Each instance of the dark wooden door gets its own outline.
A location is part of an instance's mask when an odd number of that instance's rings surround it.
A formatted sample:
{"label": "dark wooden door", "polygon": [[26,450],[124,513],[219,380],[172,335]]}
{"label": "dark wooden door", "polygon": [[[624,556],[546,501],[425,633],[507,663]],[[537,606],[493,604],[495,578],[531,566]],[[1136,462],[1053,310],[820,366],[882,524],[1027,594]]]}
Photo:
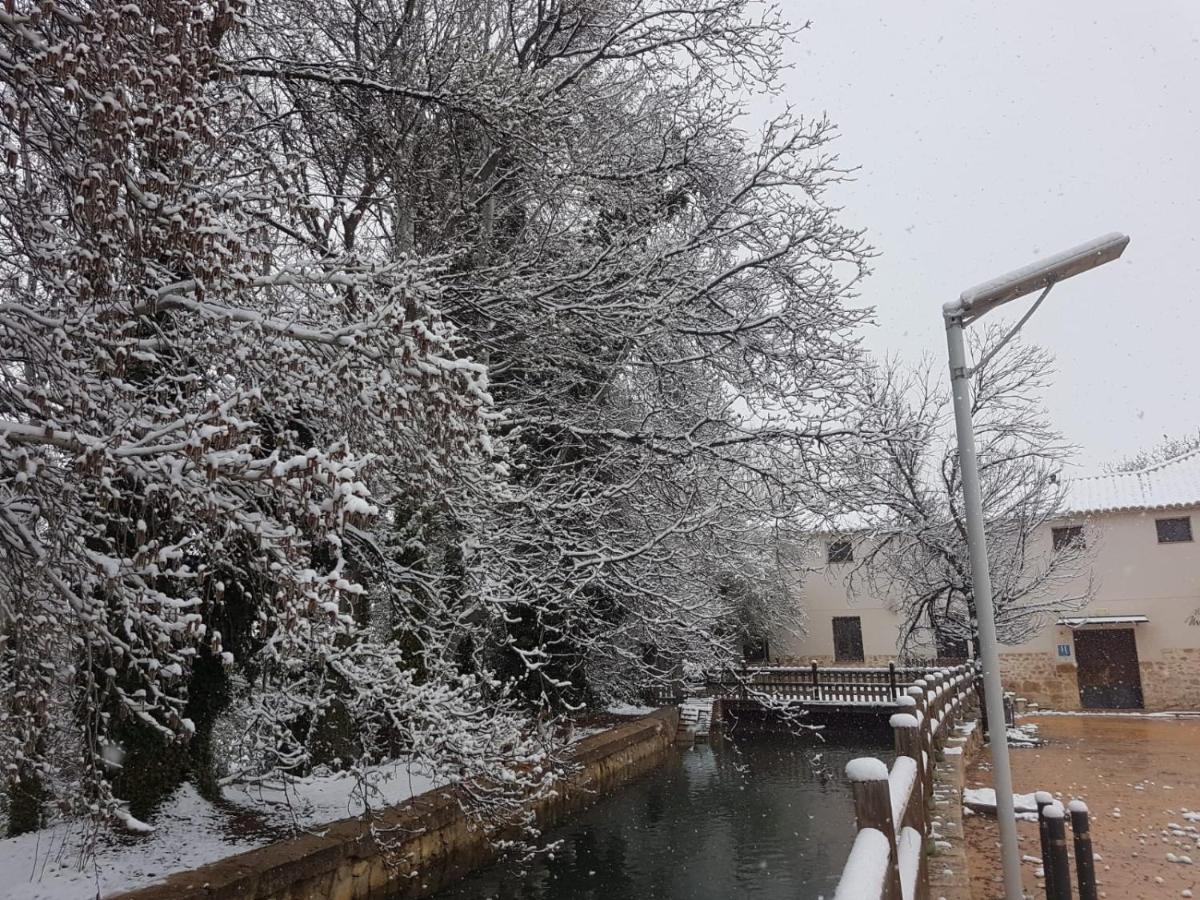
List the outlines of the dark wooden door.
{"label": "dark wooden door", "polygon": [[1085,708],[1143,708],[1143,699],[1134,629],[1105,629],[1101,630],[1076,630],[1074,639],[1081,704]]}
{"label": "dark wooden door", "polygon": [[860,617],[834,617],[832,621],[835,653],[835,661],[864,661],[864,652]]}

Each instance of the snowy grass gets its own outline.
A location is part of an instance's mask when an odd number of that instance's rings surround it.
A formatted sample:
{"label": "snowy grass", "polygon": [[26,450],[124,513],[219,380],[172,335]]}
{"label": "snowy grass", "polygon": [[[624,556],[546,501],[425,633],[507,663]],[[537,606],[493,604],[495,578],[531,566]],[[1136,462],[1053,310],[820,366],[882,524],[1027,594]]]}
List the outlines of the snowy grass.
{"label": "snowy grass", "polygon": [[[88,834],[79,822],[60,822],[40,831],[0,841],[0,884],[7,900],[81,900],[142,887],[187,870],[271,843],[297,829],[309,829],[363,812],[363,793],[357,779],[344,773],[317,772],[314,776],[284,784],[227,787],[224,801],[216,805],[200,797],[190,785],[183,785],[149,820],[152,832],[141,835],[101,832],[93,859],[83,861]],[[395,804],[438,786],[434,778],[412,766],[397,765],[373,778],[365,794],[372,809]]]}

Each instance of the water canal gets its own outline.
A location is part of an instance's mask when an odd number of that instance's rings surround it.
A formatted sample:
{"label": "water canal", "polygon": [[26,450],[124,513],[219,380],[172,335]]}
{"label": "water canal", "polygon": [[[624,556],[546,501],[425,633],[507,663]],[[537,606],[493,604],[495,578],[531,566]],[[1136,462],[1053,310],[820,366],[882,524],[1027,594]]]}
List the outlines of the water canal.
{"label": "water canal", "polygon": [[544,838],[558,845],[522,869],[505,862],[480,871],[439,894],[438,900],[687,900],[724,900],[741,897],[787,900],[831,896],[854,836],[852,798],[843,774],[846,762],[855,756],[885,752],[890,745],[890,731],[862,725],[829,733],[824,743],[808,734],[743,730],[710,743],[677,750],[661,767],[604,798]]}

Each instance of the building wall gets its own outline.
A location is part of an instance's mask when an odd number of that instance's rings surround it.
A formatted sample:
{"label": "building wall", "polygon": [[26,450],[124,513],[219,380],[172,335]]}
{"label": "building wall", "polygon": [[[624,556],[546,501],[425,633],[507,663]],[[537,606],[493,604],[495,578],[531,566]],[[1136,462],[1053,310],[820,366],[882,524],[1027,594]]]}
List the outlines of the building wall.
{"label": "building wall", "polygon": [[[1061,589],[1066,597],[1084,591],[1089,575],[1093,584],[1093,598],[1085,609],[1068,615],[1118,616],[1143,614],[1150,621],[1134,626],[1145,706],[1150,709],[1200,707],[1200,625],[1189,624],[1189,619],[1200,607],[1200,506],[1186,510],[1108,514],[1063,520],[1060,524],[1085,524],[1092,555],[1091,570]],[[861,617],[864,651],[870,665],[895,656],[901,620],[890,610],[887,596],[863,597],[862,584],[852,593],[847,582],[853,564],[824,564],[825,544],[815,541],[809,561],[814,570],[800,589],[807,615],[807,634],[801,637],[779,636],[772,644],[772,659],[791,663],[833,659],[832,617],[854,615]],[[1033,702],[1067,709],[1080,707],[1072,629],[1050,622],[1034,638],[1020,645],[1002,648],[1002,673],[1009,687]],[[1195,540],[1189,543],[1158,544],[1155,519],[1190,514]],[[1049,526],[1039,536],[1032,558],[1052,553]]]}

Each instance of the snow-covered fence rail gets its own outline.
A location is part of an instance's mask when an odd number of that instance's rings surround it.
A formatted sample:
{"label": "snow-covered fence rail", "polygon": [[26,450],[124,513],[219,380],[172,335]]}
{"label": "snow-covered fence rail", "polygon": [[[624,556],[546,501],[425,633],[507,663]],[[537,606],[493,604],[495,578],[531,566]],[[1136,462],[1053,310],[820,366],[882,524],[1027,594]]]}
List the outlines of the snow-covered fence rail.
{"label": "snow-covered fence rail", "polygon": [[890,665],[886,667],[821,667],[815,661],[808,667],[754,666],[708,678],[707,687],[710,694],[740,699],[752,699],[756,696],[811,704],[834,705],[894,706],[918,680],[935,670],[926,667]]}
{"label": "snow-covered fence rail", "polygon": [[897,704],[907,709],[891,716],[896,755],[890,771],[884,761],[871,757],[854,759],[845,770],[853,791],[858,833],[835,894],[835,900],[925,900],[928,895],[928,876],[923,845],[929,830],[929,808],[933,790],[934,766],[951,728],[975,692],[979,676],[978,665],[971,663],[952,668],[931,671],[908,688]]}

